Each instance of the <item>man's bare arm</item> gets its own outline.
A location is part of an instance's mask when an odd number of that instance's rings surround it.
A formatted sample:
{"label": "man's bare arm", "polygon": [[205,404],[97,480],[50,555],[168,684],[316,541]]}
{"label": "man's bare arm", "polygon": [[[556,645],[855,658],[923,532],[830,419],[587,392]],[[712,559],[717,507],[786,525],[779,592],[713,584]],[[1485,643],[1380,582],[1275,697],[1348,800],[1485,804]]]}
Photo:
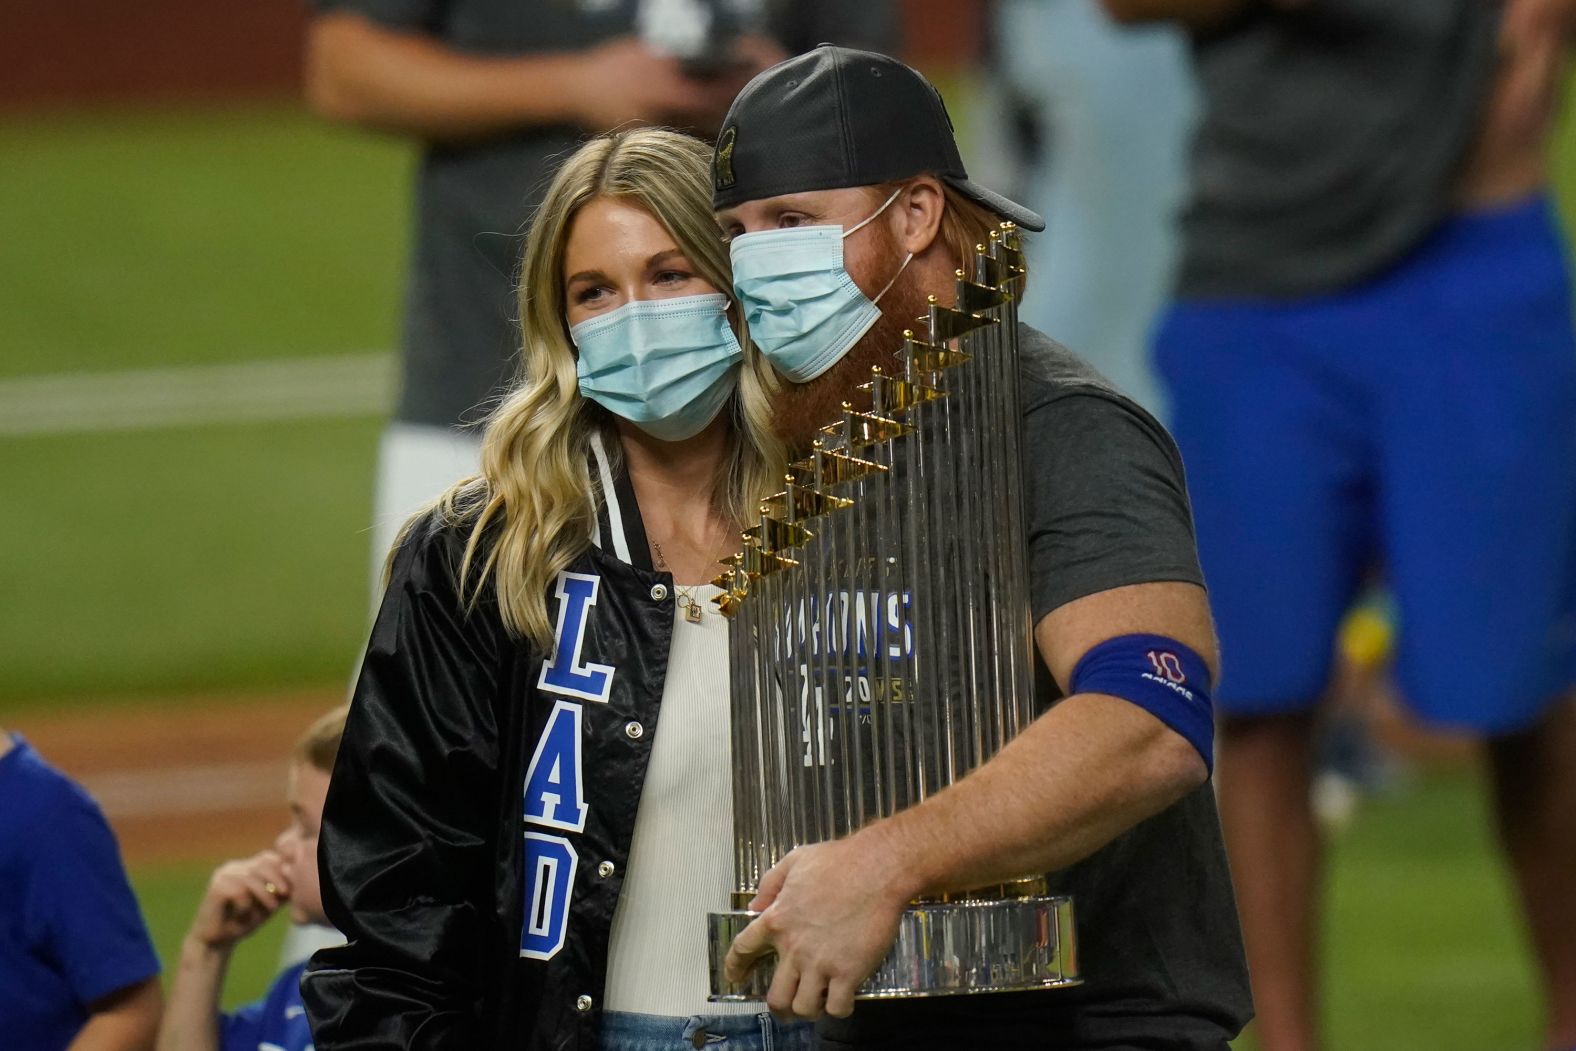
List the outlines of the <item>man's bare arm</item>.
{"label": "man's bare arm", "polygon": [[[913,895],[956,890],[1061,869],[1095,852],[1125,830],[1171,805],[1207,778],[1207,769],[1194,747],[1151,714],[1123,699],[1096,694],[1080,694],[1061,701],[968,778],[896,817],[883,828],[914,878]],[[1204,592],[1192,584],[1154,583],[1115,589],[1072,602],[1046,616],[1035,630],[1039,648],[1057,681],[1067,683],[1078,660],[1094,646],[1116,635],[1158,633],[1189,645],[1215,669],[1216,647]]]}
{"label": "man's bare arm", "polygon": [[1498,68],[1483,110],[1478,133],[1458,182],[1458,199],[1467,207],[1499,206],[1522,199],[1547,183],[1549,176],[1549,149],[1576,36],[1576,0],[1506,0],[1501,21]]}
{"label": "man's bare arm", "polygon": [[428,141],[477,140],[529,126],[568,124],[598,132],[627,122],[685,122],[720,116],[740,84],[698,81],[685,76],[676,60],[655,54],[633,37],[614,40],[587,51],[521,56],[470,55],[424,33],[392,29],[355,13],[329,12],[315,17],[308,30],[304,91],[312,108],[329,119],[413,136]]}
{"label": "man's bare arm", "polygon": [[152,1051],[162,1014],[163,998],[159,978],[155,977],[121,990],[91,1005],[89,1018],[69,1047],[67,1051]]}

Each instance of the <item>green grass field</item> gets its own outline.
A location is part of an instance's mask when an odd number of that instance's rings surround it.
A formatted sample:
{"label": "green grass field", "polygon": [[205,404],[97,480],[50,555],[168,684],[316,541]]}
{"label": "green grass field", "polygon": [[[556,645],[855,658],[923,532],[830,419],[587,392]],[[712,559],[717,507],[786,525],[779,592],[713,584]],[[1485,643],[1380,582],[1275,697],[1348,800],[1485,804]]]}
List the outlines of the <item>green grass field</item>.
{"label": "green grass field", "polygon": [[1334,845],[1327,914],[1328,999],[1325,1006],[1330,1048],[1399,1051],[1534,1049],[1540,1046],[1534,981],[1508,882],[1494,852],[1485,801],[1475,778],[1460,774],[1430,776],[1397,797],[1373,801]]}
{"label": "green grass field", "polygon": [[[339,354],[393,346],[404,254],[409,150],[393,141],[329,128],[292,108],[202,113],[130,114],[0,124],[0,198],[12,202],[0,256],[0,378]],[[379,419],[367,418],[243,424],[130,432],[0,437],[0,594],[0,705],[51,703],[85,695],[124,697],[202,688],[320,686],[348,675],[366,620],[371,473]]]}
{"label": "green grass field", "polygon": [[290,106],[188,112],[103,114],[0,122],[0,199],[8,200],[7,233],[0,248],[0,376],[222,362],[389,348],[393,344],[406,241],[408,148],[394,140],[331,128]]}

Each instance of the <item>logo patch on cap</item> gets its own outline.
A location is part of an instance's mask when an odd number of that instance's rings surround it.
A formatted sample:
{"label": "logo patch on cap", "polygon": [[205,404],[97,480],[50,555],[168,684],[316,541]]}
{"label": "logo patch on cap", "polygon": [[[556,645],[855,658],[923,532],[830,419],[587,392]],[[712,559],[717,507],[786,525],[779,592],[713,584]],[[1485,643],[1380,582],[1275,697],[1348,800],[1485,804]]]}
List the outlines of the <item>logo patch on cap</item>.
{"label": "logo patch on cap", "polygon": [[733,155],[737,134],[737,126],[730,126],[724,130],[718,141],[714,159],[714,181],[716,190],[724,190],[733,186],[736,181],[733,166]]}

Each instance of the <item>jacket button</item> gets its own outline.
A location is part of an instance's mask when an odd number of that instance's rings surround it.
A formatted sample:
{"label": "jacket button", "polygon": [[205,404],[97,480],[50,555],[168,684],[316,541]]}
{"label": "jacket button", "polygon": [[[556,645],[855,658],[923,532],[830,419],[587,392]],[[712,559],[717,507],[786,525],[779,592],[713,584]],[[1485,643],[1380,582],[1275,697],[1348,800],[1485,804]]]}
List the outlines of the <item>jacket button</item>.
{"label": "jacket button", "polygon": [[578,1012],[586,1012],[590,1011],[593,1005],[593,1000],[591,996],[583,994],[575,1000],[575,1007]]}
{"label": "jacket button", "polygon": [[631,721],[626,724],[624,729],[627,736],[631,739],[640,739],[643,735],[644,729],[641,723],[637,721]]}
{"label": "jacket button", "polygon": [[659,602],[665,600],[668,594],[668,588],[663,583],[657,583],[652,586],[650,593],[652,600]]}
{"label": "jacket button", "polygon": [[605,879],[611,876],[615,870],[615,864],[609,860],[604,860],[598,865],[597,870],[598,876]]}

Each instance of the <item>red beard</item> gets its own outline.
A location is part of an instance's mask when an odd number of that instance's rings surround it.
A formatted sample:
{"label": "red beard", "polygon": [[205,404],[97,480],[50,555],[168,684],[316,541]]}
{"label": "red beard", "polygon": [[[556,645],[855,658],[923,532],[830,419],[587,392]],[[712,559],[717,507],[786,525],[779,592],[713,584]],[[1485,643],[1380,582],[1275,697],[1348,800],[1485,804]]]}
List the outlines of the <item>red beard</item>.
{"label": "red beard", "polygon": [[880,367],[890,374],[898,371],[904,330],[921,330],[918,318],[928,310],[925,293],[914,285],[913,271],[905,271],[881,299],[881,314],[868,332],[835,364],[823,374],[803,384],[785,383],[773,406],[773,428],[795,458],[806,455],[822,427],[841,420],[842,403],[848,402],[858,409],[868,408],[868,393],[856,389],[869,381],[872,367]]}

